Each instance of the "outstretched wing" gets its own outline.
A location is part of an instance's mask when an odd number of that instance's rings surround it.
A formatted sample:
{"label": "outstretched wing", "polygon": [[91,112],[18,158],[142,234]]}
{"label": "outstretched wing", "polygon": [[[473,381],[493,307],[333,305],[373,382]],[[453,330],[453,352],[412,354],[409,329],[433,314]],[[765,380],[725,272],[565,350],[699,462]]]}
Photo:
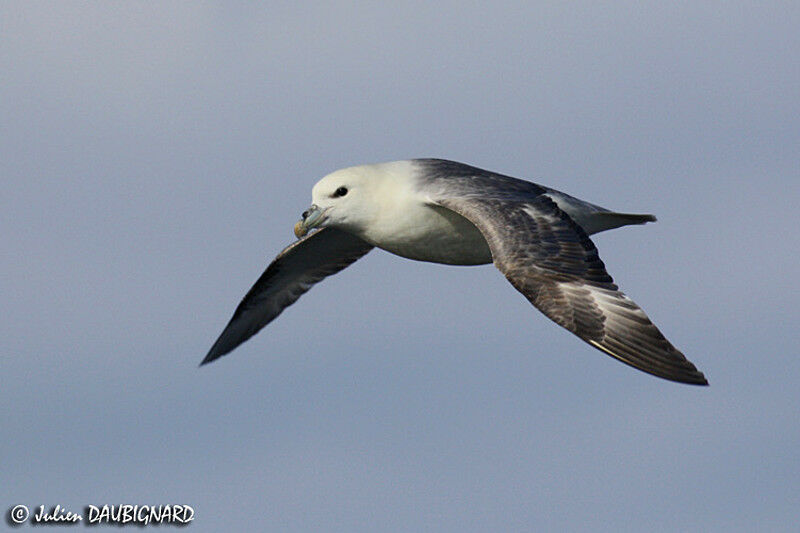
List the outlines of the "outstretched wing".
{"label": "outstretched wing", "polygon": [[228,353],[247,340],[279,315],[284,309],[292,304],[315,284],[325,278],[342,270],[370,251],[374,247],[354,235],[333,228],[323,228],[306,236],[285,248],[272,262],[246,295],[237,308],[228,324],[201,363],[206,364]]}
{"label": "outstretched wing", "polygon": [[585,232],[546,195],[530,198],[496,197],[482,198],[467,194],[456,198],[438,199],[435,203],[459,213],[476,225],[488,242],[495,264],[517,290],[548,317],[593,346],[625,363],[648,373],[673,381],[706,385],[707,381],[691,362],[664,337],[639,306],[619,290],[600,259],[596,248]]}

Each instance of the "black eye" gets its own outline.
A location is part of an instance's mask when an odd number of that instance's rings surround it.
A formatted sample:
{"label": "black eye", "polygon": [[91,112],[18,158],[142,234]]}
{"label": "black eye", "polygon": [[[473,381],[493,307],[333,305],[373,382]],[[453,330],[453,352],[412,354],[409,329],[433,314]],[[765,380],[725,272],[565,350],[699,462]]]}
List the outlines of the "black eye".
{"label": "black eye", "polygon": [[340,187],[335,190],[333,197],[340,197],[344,196],[348,193],[348,189],[345,187]]}

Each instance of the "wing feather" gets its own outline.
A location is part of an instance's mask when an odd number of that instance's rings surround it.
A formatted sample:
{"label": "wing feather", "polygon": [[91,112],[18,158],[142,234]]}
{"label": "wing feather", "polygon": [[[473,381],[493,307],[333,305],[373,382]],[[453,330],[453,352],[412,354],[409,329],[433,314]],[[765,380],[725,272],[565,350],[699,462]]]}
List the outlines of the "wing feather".
{"label": "wing feather", "polygon": [[578,225],[546,195],[524,198],[481,198],[475,194],[434,200],[437,204],[455,211],[475,224],[487,240],[496,266],[519,292],[548,317],[594,347],[635,368],[665,379],[692,384],[707,384],[705,377],[689,360],[664,337],[639,306],[617,288],[598,254],[597,249],[583,229]]}
{"label": "wing feather", "polygon": [[247,340],[273,320],[287,307],[291,305],[314,285],[326,277],[341,271],[371,250],[373,246],[353,235],[334,228],[324,228],[310,234],[286,247],[272,262],[241,301],[229,322],[201,363],[206,364],[228,353]]}

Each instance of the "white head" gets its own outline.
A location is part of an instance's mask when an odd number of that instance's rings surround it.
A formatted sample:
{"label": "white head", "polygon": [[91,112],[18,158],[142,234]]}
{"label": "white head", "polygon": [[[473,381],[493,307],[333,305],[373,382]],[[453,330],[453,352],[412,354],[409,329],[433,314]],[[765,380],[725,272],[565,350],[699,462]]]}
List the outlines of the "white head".
{"label": "white head", "polygon": [[405,176],[409,171],[409,163],[404,161],[352,167],[336,171],[326,176],[316,183],[312,190],[312,205],[303,214],[302,220],[295,225],[295,234],[301,238],[312,228],[329,226],[336,227],[357,234],[376,220],[390,207],[391,199],[398,188],[404,186],[405,181],[396,179],[401,171]]}

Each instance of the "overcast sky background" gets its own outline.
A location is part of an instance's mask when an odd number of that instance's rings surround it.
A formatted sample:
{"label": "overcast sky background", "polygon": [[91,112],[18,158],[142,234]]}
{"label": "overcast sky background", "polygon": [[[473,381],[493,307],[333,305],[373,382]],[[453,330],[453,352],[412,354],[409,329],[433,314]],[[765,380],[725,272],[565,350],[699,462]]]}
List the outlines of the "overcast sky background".
{"label": "overcast sky background", "polygon": [[[789,2],[518,2],[315,3],[13,2],[0,3],[0,340],[0,502],[4,512],[13,505],[189,504],[196,510],[192,530],[359,531],[745,531],[796,531],[800,501],[800,359],[798,349],[800,149],[800,3]],[[413,262],[378,251],[319,285],[248,343],[211,366],[196,368],[243,296],[278,251],[293,240],[292,226],[310,202],[310,187],[324,174],[345,166],[415,157],[445,157],[542,183],[610,208],[657,214],[659,223],[607,232],[594,238],[612,276],[710,380],[709,389],[680,385],[652,377],[609,359],[544,318],[491,266],[461,268]]]}

